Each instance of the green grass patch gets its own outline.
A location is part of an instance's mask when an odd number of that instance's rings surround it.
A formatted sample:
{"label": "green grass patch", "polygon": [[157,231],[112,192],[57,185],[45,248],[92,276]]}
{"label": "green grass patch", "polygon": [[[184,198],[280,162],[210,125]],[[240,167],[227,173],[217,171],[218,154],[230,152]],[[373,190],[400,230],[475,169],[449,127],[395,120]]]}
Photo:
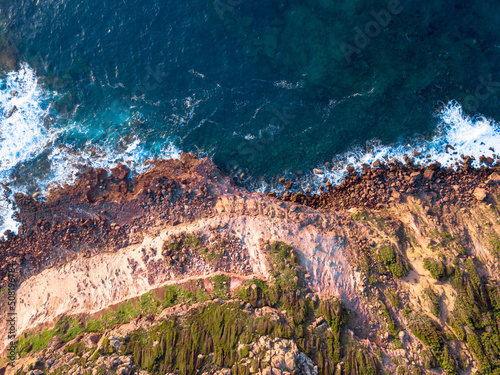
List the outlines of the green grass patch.
{"label": "green grass patch", "polygon": [[369,214],[363,210],[358,212],[354,215],[353,215],[352,219],[356,221],[365,220],[367,220],[369,218]]}
{"label": "green grass patch", "polygon": [[230,293],[229,288],[230,279],[228,276],[222,275],[217,275],[211,278],[211,282],[213,286],[213,296],[217,298],[226,299],[230,297]]}
{"label": "green grass patch", "polygon": [[455,361],[451,354],[440,329],[436,322],[426,315],[419,312],[412,312],[408,317],[408,325],[413,334],[425,344],[428,346],[437,360],[439,366],[449,374],[453,374],[457,373]]}
{"label": "green grass patch", "polygon": [[394,307],[398,308],[400,305],[399,299],[397,294],[396,291],[390,289],[386,291],[385,294],[388,299]]}
{"label": "green grass patch", "polygon": [[49,342],[53,337],[58,336],[62,339],[63,342],[69,342],[84,331],[83,325],[79,318],[72,316],[64,316],[56,323],[53,329],[45,329],[39,333],[29,334],[25,336],[24,335],[19,338],[19,347],[18,351],[21,357],[23,357],[30,352],[35,352],[46,348]]}
{"label": "green grass patch", "polygon": [[500,259],[500,237],[498,234],[494,233],[491,237],[490,239],[490,243],[493,255]]}
{"label": "green grass patch", "polygon": [[385,265],[387,268],[395,278],[400,278],[408,275],[409,271],[409,267],[401,258],[396,252],[392,246],[383,246],[378,250],[377,257],[378,261]]}
{"label": "green grass patch", "polygon": [[446,269],[442,261],[432,258],[426,258],[423,260],[423,264],[426,270],[430,272],[432,277],[437,280],[443,280],[445,279],[447,275],[446,273]]}
{"label": "green grass patch", "polygon": [[429,305],[431,311],[434,316],[439,317],[440,317],[441,313],[441,305],[439,296],[436,294],[432,288],[429,287],[423,290],[424,296]]}

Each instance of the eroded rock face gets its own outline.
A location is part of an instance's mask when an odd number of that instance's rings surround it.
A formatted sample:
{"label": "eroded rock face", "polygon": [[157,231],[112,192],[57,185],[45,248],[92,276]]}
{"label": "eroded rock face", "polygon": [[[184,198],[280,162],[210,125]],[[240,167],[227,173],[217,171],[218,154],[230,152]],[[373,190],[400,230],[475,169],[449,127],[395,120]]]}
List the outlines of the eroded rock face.
{"label": "eroded rock face", "polygon": [[209,216],[213,210],[216,198],[224,188],[233,193],[236,189],[228,178],[224,177],[211,161],[207,159],[199,160],[191,156],[183,156],[184,163],[180,160],[169,160],[157,162],[152,170],[130,180],[124,179],[128,173],[123,166],[113,170],[116,176],[110,175],[103,169],[89,169],[78,178],[74,185],[61,189],[53,190],[49,195],[46,202],[38,201],[28,195],[16,194],[15,199],[19,211],[18,218],[22,223],[18,237],[10,234],[7,241],[0,242],[0,251],[5,257],[5,262],[0,263],[0,288],[5,285],[7,264],[16,262],[21,270],[21,278],[24,279],[47,268],[56,266],[71,258],[82,255],[88,257],[104,251],[114,251],[133,243],[139,243],[142,239],[141,233],[149,230],[157,225],[170,225]]}
{"label": "eroded rock face", "polygon": [[241,360],[238,364],[239,367],[248,368],[251,374],[268,375],[279,373],[283,375],[289,375],[298,370],[300,374],[309,375],[318,375],[318,370],[312,360],[299,350],[295,342],[292,340],[277,338],[274,339],[267,336],[261,336],[259,340],[251,345],[250,348],[245,348],[245,345],[240,345],[239,350],[249,350],[248,357]]}
{"label": "eroded rock face", "polygon": [[[121,375],[135,374],[140,375],[148,375],[147,371],[140,370],[134,360],[133,355],[120,355],[120,352],[129,339],[129,334],[134,330],[140,328],[148,328],[157,323],[143,319],[130,324],[119,327],[102,335],[92,334],[79,335],[73,340],[67,343],[58,343],[62,340],[57,336],[52,339],[48,348],[40,352],[35,357],[30,355],[18,361],[15,367],[7,368],[6,374],[27,373],[34,375],[39,375],[44,373],[65,372],[69,374],[102,373]],[[317,367],[310,358],[300,351],[295,342],[290,339],[273,338],[266,336],[262,336],[250,345],[239,344],[238,349],[245,357],[235,364],[233,368],[244,369],[247,373],[256,375],[275,374],[288,375],[297,373],[307,375],[318,375]],[[222,374],[233,375],[232,369],[215,366],[212,371],[201,372],[205,374],[222,375]],[[95,355],[104,351],[108,354]]]}
{"label": "eroded rock face", "polygon": [[[18,236],[10,235],[7,241],[0,243],[0,250],[7,254],[7,261],[19,264],[23,281],[18,291],[18,333],[52,322],[64,314],[89,314],[164,286],[195,280],[202,283],[214,276],[226,276],[232,291],[253,278],[269,280],[273,268],[265,245],[277,240],[291,245],[304,271],[303,276],[308,289],[299,297],[318,302],[318,298],[338,297],[344,306],[354,312],[348,332],[360,350],[345,349],[343,366],[358,366],[359,361],[372,368],[379,367],[376,351],[382,351],[387,358],[396,358],[401,371],[412,371],[417,368],[446,366],[454,361],[470,371],[480,368],[465,343],[471,328],[454,329],[442,323],[457,318],[456,309],[464,304],[462,288],[478,288],[473,296],[481,299],[466,302],[481,307],[480,315],[489,317],[496,302],[500,250],[499,189],[497,167],[472,170],[467,163],[460,171],[443,170],[436,165],[422,169],[407,165],[379,166],[375,169],[365,168],[359,175],[353,169],[344,183],[336,188],[329,186],[319,195],[287,193],[279,199],[247,191],[236,186],[207,159],[200,160],[184,153],[180,160],[158,162],[152,170],[130,180],[125,169],[118,167],[111,175],[102,170],[87,170],[73,186],[54,191],[44,203],[20,194],[16,197],[23,225]],[[303,372],[314,374],[315,368],[293,340],[261,337],[265,344],[253,343],[248,349],[250,357],[240,360],[243,367],[256,365],[254,373],[288,373],[291,366],[301,367]],[[138,370],[110,353],[99,365],[123,373]],[[431,353],[436,348],[421,340],[422,326],[433,327],[441,352]],[[87,348],[98,347],[103,337],[84,337],[82,341]],[[165,310],[162,314],[186,314],[187,306],[179,305]],[[263,309],[254,313],[280,319],[280,313]],[[318,330],[328,329],[325,319],[310,323]],[[443,344],[445,335],[460,335],[461,339]],[[107,340],[119,346],[122,338],[118,333]],[[476,331],[489,336],[492,332],[489,327],[476,327]],[[407,307],[424,315],[403,315],[403,309]],[[55,351],[66,344],[54,341],[51,345]],[[387,360],[383,368],[388,371],[397,371]],[[410,319],[435,323],[418,325]],[[4,332],[5,322],[0,321],[0,332]],[[218,368],[223,374],[231,370]]]}

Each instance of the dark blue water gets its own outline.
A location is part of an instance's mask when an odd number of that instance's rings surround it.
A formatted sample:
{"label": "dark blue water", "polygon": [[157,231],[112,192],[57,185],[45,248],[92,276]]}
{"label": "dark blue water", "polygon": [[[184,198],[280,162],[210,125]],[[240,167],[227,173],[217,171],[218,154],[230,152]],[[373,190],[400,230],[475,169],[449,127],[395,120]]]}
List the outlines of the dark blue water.
{"label": "dark blue water", "polygon": [[1,0],[3,34],[14,44],[19,63],[26,62],[34,70],[43,99],[38,101],[45,112],[42,133],[50,139],[12,169],[11,178],[20,185],[33,186],[43,178],[56,175],[54,161],[65,162],[53,155],[55,147],[70,148],[73,153],[88,153],[94,158],[94,149],[116,155],[133,149],[149,157],[165,157],[172,144],[179,149],[213,157],[216,163],[227,172],[253,180],[309,170],[375,138],[385,145],[404,145],[435,137],[441,119],[435,115],[453,99],[466,115],[482,114],[495,120],[500,117],[499,95],[500,83],[500,3],[493,1],[365,1],[278,1],[218,0],[214,1],[64,0]]}

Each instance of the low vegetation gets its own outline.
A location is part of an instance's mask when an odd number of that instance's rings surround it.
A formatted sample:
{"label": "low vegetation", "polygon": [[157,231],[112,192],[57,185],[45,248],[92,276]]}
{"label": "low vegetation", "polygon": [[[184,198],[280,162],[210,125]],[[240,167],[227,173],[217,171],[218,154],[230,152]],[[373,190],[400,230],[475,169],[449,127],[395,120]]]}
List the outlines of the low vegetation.
{"label": "low vegetation", "polygon": [[392,275],[396,278],[400,278],[408,275],[409,271],[409,267],[399,254],[395,251],[393,247],[388,245],[382,247],[378,250],[377,257],[378,261],[385,265]]}
{"label": "low vegetation", "polygon": [[446,273],[446,269],[442,261],[438,259],[430,258],[424,258],[423,262],[425,269],[429,271],[430,272],[432,277],[437,280],[443,280],[445,279],[447,275]]}
{"label": "low vegetation", "polygon": [[439,296],[436,293],[431,287],[429,287],[423,290],[424,296],[427,302],[432,314],[437,317],[440,317],[441,313],[441,305]]}

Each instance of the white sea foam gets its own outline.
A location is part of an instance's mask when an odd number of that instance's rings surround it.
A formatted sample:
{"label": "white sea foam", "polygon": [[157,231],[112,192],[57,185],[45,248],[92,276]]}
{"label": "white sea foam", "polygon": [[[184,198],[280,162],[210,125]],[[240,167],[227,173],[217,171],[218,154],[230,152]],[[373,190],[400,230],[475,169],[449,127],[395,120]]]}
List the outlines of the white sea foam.
{"label": "white sea foam", "polygon": [[[474,157],[473,166],[480,167],[479,156],[492,157],[500,155],[500,126],[492,120],[481,116],[471,117],[464,114],[461,105],[455,101],[450,101],[438,115],[436,119],[439,123],[436,135],[430,141],[416,140],[413,144],[386,146],[375,140],[368,142],[365,147],[359,147],[334,158],[328,166],[317,166],[324,174],[315,174],[311,171],[298,185],[302,189],[309,188],[314,191],[327,180],[337,186],[347,174],[347,166],[352,166],[359,170],[364,163],[371,164],[377,160],[383,161],[384,159],[404,161],[405,156],[412,157],[413,151],[418,151],[422,154],[413,161],[417,164],[424,165],[438,161],[442,166],[456,168],[458,163],[462,160],[461,155]],[[263,192],[268,191],[282,191],[283,187],[279,185],[260,184],[258,190]],[[447,148],[449,144],[455,149]]]}
{"label": "white sea foam", "polygon": [[[39,155],[51,140],[52,135],[44,125],[43,118],[47,115],[46,96],[39,86],[33,70],[26,63],[17,71],[8,73],[6,77],[0,80],[0,182],[4,183],[8,181],[13,168],[17,165]],[[11,198],[12,193],[2,186],[0,190],[0,233],[8,229],[16,231],[18,224],[13,217],[15,211]]]}
{"label": "white sea foam", "polygon": [[[158,152],[152,152],[142,145],[140,140],[136,139],[127,145],[125,150],[121,152],[89,143],[83,147],[78,148],[53,142],[60,133],[44,126],[44,118],[47,114],[49,97],[38,85],[34,72],[26,65],[17,72],[9,73],[0,83],[0,173],[0,182],[7,182],[15,166],[39,156],[42,151],[50,150],[48,157],[50,169],[43,181],[37,181],[42,197],[52,186],[73,182],[82,166],[100,167],[108,170],[119,162],[125,164],[135,173],[142,173],[150,167],[143,163],[149,159],[159,159],[178,158],[181,151],[170,144]],[[335,185],[339,184],[345,175],[348,164],[359,169],[363,163],[372,164],[375,160],[396,159],[403,162],[405,155],[410,156],[413,151],[420,151],[423,155],[416,158],[415,162],[425,164],[437,161],[444,166],[453,166],[461,160],[461,155],[475,156],[474,166],[479,167],[479,155],[494,157],[500,155],[500,129],[496,123],[484,117],[469,117],[464,114],[460,105],[456,102],[450,102],[441,112],[436,120],[439,124],[436,136],[430,141],[417,140],[410,145],[386,146],[377,141],[371,141],[363,148],[358,148],[337,157],[327,166],[318,167],[324,174],[314,175],[312,170],[300,184],[301,189],[311,188],[315,191],[327,179]],[[11,191],[0,184],[0,234],[7,229],[16,231],[19,224],[14,219],[15,208],[12,203],[12,195],[18,191],[23,191],[22,187]],[[260,183],[256,190],[265,191],[272,190],[279,191],[282,187]],[[446,151],[447,145],[452,145],[455,149]],[[18,109],[7,117],[14,106]]]}
{"label": "white sea foam", "polygon": [[102,147],[88,143],[83,147],[75,148],[68,145],[59,145],[55,142],[61,131],[50,129],[43,124],[48,112],[50,98],[38,84],[34,71],[27,65],[23,65],[19,71],[9,73],[4,79],[0,80],[0,235],[7,229],[16,232],[20,224],[14,220],[15,210],[13,202],[13,195],[18,192],[27,192],[26,187],[20,186],[8,188],[1,184],[9,181],[13,170],[18,165],[29,161],[35,158],[45,151],[49,150],[48,160],[50,168],[43,180],[35,181],[42,197],[51,186],[73,183],[82,166],[100,167],[108,170],[119,162],[126,165],[135,173],[142,173],[150,167],[143,163],[149,159],[157,158],[166,159],[179,157],[180,151],[171,144],[167,144],[163,149],[154,154],[143,146],[139,139],[135,139],[121,152],[117,152],[106,147]]}
{"label": "white sea foam", "polygon": [[[47,113],[44,103],[44,94],[38,85],[35,75],[32,69],[25,65],[19,71],[9,73],[6,78],[0,81],[0,172],[10,171],[14,166],[35,156],[41,152],[50,140],[50,135],[43,123],[43,118]],[[1,178],[6,178],[5,174],[0,174]]]}
{"label": "white sea foam", "polygon": [[140,139],[134,139],[123,152],[118,152],[92,144],[88,141],[85,147],[76,149],[69,146],[64,146],[54,147],[49,157],[51,165],[51,171],[50,176],[39,184],[43,192],[47,192],[52,187],[64,184],[69,184],[73,183],[82,167],[102,168],[108,170],[120,163],[129,167],[133,174],[140,174],[152,167],[144,162],[153,159],[178,159],[181,153],[181,151],[171,143],[167,144],[158,154],[154,154],[146,149],[141,143]]}

